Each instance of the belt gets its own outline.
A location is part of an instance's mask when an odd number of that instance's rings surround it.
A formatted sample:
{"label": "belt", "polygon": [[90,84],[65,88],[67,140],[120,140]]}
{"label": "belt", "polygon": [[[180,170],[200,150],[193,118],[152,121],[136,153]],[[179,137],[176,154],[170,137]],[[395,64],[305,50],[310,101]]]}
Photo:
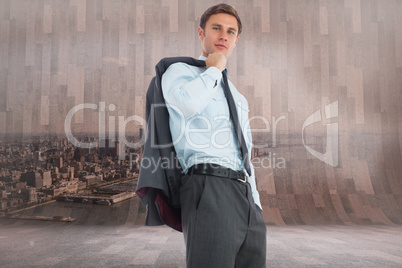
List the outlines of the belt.
{"label": "belt", "polygon": [[206,163],[204,164],[196,164],[189,168],[188,173],[188,174],[207,175],[221,177],[229,179],[236,180],[243,183],[247,183],[248,181],[248,177],[245,172],[241,170],[236,171],[216,164],[212,164]]}

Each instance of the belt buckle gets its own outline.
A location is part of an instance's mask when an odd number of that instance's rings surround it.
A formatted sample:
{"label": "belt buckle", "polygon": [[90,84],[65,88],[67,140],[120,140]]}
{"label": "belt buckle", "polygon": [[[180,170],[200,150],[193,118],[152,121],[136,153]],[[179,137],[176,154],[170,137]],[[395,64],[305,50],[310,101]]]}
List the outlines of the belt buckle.
{"label": "belt buckle", "polygon": [[243,178],[238,178],[235,180],[241,181],[239,182],[246,183],[247,181],[247,176],[245,172],[241,170],[237,170],[243,174]]}

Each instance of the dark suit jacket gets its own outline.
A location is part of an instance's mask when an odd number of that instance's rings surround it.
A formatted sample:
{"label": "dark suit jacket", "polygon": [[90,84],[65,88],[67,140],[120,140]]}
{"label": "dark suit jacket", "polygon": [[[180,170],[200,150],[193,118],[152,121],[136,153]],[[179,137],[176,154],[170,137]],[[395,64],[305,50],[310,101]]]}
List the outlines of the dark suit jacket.
{"label": "dark suit jacket", "polygon": [[198,60],[188,57],[172,57],[163,59],[155,66],[156,76],[151,80],[146,97],[146,119],[147,125],[145,133],[146,137],[141,164],[136,193],[147,208],[147,212],[146,225],[152,226],[165,224],[178,231],[182,231],[180,204],[180,179],[184,174],[178,161],[177,156],[172,143],[172,139],[169,124],[169,114],[164,99],[161,86],[161,82],[162,76],[169,66],[174,63],[181,62],[195,66],[205,66],[205,61]]}

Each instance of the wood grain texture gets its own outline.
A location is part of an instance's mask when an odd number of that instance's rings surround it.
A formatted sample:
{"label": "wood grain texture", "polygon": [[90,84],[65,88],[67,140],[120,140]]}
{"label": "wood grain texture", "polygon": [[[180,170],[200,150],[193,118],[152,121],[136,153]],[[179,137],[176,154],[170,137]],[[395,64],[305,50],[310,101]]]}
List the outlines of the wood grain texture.
{"label": "wood grain texture", "polygon": [[[243,21],[244,31],[228,65],[232,81],[249,101],[250,111],[252,129],[267,130],[252,133],[255,145],[268,144],[265,148],[254,148],[256,173],[267,224],[367,223],[402,224],[402,16],[402,0],[285,0],[228,0],[238,11]],[[115,111],[107,110],[106,118],[121,116],[127,118],[133,115],[144,117],[145,96],[148,83],[154,75],[154,66],[164,56],[200,56],[201,48],[197,33],[199,19],[204,9],[221,1],[164,0],[123,0],[117,1],[95,0],[0,0],[0,133],[19,136],[44,133],[64,133],[64,120],[69,110],[76,105],[84,103],[115,105]],[[98,111],[87,109],[74,115],[72,128],[75,133],[98,131]],[[321,161],[308,152],[302,139],[308,147],[321,154],[325,153],[332,138],[336,139],[339,164],[334,167]],[[318,110],[322,119],[302,130],[307,118]],[[329,126],[338,124],[337,137],[327,137]],[[337,115],[326,112],[326,106],[337,101]],[[127,133],[138,133],[138,124],[127,124]],[[336,148],[332,148],[330,157],[334,158]]]}

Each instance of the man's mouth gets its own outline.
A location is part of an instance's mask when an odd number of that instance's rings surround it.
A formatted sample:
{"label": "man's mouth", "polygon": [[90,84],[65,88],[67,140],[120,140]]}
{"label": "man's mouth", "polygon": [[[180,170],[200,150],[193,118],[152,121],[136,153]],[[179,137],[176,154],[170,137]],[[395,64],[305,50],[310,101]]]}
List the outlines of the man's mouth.
{"label": "man's mouth", "polygon": [[226,48],[226,46],[221,44],[216,44],[217,47],[222,48]]}

